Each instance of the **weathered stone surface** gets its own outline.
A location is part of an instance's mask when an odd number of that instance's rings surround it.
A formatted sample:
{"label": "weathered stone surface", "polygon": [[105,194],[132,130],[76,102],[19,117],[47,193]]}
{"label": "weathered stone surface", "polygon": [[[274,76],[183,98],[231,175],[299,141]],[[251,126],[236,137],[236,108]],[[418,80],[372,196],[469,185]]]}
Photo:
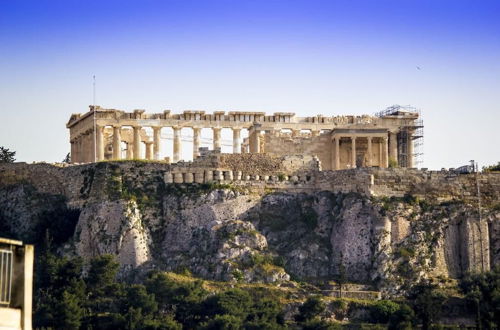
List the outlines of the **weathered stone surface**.
{"label": "weathered stone surface", "polygon": [[104,201],[104,202],[87,205],[83,208],[75,233],[75,246],[77,254],[85,258],[90,258],[104,254],[114,254],[122,266],[138,267],[151,259],[149,248],[151,239],[147,229],[143,224],[141,212],[138,210],[136,202],[119,200],[115,202]]}
{"label": "weathered stone surface", "polygon": [[[73,238],[60,247],[62,253],[75,253],[85,258],[105,253],[116,254],[124,270],[132,269],[145,270],[152,268],[170,270],[189,269],[196,275],[210,279],[265,282],[284,281],[290,277],[307,280],[332,280],[339,276],[342,268],[348,280],[375,284],[388,293],[397,293],[421,277],[432,276],[458,277],[469,271],[486,269],[499,261],[499,232],[500,212],[497,206],[498,176],[481,174],[483,198],[482,221],[473,198],[459,198],[465,192],[474,192],[475,182],[467,175],[447,179],[447,174],[431,174],[431,179],[424,179],[428,174],[419,171],[369,170],[356,170],[316,173],[311,180],[283,183],[279,177],[272,181],[231,182],[227,184],[175,184],[165,180],[166,173],[179,173],[172,165],[125,162],[63,167],[20,164],[0,165],[0,234],[22,239],[29,242],[50,218],[62,230],[70,229]],[[427,182],[428,199],[415,182]],[[452,186],[441,199],[442,181]],[[73,227],[65,223],[68,213],[73,217]],[[406,183],[406,192],[419,194],[399,196]],[[380,196],[382,188],[388,191],[388,195]],[[375,197],[370,191],[378,191]]]}

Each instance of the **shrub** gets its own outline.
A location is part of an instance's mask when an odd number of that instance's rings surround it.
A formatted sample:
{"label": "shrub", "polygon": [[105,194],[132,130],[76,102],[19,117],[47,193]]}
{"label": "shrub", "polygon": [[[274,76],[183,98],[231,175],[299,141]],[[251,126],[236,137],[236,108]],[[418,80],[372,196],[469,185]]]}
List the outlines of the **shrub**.
{"label": "shrub", "polygon": [[317,317],[324,312],[326,307],[325,304],[320,297],[314,296],[307,299],[304,304],[299,307],[299,314],[295,316],[296,321],[301,322],[309,321]]}
{"label": "shrub", "polygon": [[389,158],[388,164],[389,166],[389,168],[395,168],[399,167],[399,165],[397,161],[398,160],[396,160],[393,158]]}
{"label": "shrub", "polygon": [[483,167],[483,171],[488,172],[500,171],[500,162],[499,162],[495,165],[485,166]]}
{"label": "shrub", "polygon": [[371,322],[376,323],[385,323],[389,322],[391,315],[395,313],[399,309],[399,305],[397,303],[387,300],[381,300],[376,302],[370,308],[370,312]]}
{"label": "shrub", "polygon": [[391,315],[389,319],[388,330],[398,330],[400,329],[405,330],[409,330],[414,329],[412,325],[415,320],[415,315],[413,309],[409,306],[405,304],[399,306],[398,310]]}

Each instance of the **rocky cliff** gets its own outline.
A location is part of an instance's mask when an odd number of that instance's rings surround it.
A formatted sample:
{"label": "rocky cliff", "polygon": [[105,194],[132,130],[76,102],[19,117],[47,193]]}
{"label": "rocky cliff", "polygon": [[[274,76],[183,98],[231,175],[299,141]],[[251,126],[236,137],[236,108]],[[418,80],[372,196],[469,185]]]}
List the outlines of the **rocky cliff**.
{"label": "rocky cliff", "polygon": [[[450,173],[424,175],[421,171],[381,169],[319,172],[306,183],[292,182],[271,184],[229,181],[175,184],[164,179],[173,166],[161,164],[138,162],[104,162],[95,164],[61,167],[45,164],[12,164],[0,166],[0,236],[56,244],[62,253],[79,255],[87,258],[106,253],[116,254],[125,274],[150,269],[178,270],[189,269],[193,274],[209,279],[256,282],[277,282],[295,279],[314,282],[345,277],[350,281],[371,284],[389,293],[396,293],[418,278],[433,276],[458,277],[466,272],[486,270],[500,260],[500,199],[500,175],[486,174],[478,177],[473,174],[460,176]],[[476,192],[478,181],[481,185],[482,206],[479,212]],[[448,185],[444,192],[442,181]]]}

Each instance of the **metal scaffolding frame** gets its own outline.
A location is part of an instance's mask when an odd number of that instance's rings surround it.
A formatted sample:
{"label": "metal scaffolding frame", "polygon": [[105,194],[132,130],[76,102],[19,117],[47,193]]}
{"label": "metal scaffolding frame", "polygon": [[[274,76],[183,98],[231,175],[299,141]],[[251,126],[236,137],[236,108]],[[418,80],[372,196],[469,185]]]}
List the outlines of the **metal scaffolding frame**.
{"label": "metal scaffolding frame", "polygon": [[[413,167],[421,167],[423,163],[424,149],[424,129],[421,111],[415,107],[408,105],[403,106],[399,105],[394,105],[374,114],[378,117],[393,116],[398,115],[399,112],[409,112],[418,114],[418,119],[413,121],[407,125],[400,127],[400,131],[397,136],[398,146],[398,165],[402,167],[408,167],[408,157],[413,157]],[[413,151],[412,155],[408,155],[408,147],[409,143],[413,143]]]}

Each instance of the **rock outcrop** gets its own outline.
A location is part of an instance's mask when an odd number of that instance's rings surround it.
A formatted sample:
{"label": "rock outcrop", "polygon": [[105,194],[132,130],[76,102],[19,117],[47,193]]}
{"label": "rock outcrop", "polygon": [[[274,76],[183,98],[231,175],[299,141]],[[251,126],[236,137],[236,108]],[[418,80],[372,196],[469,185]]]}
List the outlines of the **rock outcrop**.
{"label": "rock outcrop", "polygon": [[[164,182],[166,165],[129,162],[98,164],[60,168],[54,166],[13,164],[0,166],[0,236],[10,236],[28,241],[53,241],[62,253],[75,254],[88,258],[107,253],[115,254],[125,273],[152,269],[175,270],[187,269],[197,276],[224,281],[273,282],[287,281],[291,278],[309,281],[333,280],[344,277],[351,281],[372,284],[391,294],[396,294],[419,278],[435,276],[458,277],[466,272],[486,270],[499,261],[499,233],[500,211],[494,190],[479,214],[477,205],[469,199],[460,200],[460,190],[473,191],[473,187],[453,187],[452,193],[437,199],[435,193],[427,200],[421,190],[418,195],[376,196],[365,193],[378,188],[373,186],[351,192],[320,188],[306,192],[246,188],[244,184],[227,182],[196,184],[177,184]],[[375,183],[387,189],[394,184],[395,172],[391,172],[389,182],[383,182],[380,175]],[[484,181],[491,187],[498,187],[499,177]],[[401,181],[410,174],[400,171]]]}

